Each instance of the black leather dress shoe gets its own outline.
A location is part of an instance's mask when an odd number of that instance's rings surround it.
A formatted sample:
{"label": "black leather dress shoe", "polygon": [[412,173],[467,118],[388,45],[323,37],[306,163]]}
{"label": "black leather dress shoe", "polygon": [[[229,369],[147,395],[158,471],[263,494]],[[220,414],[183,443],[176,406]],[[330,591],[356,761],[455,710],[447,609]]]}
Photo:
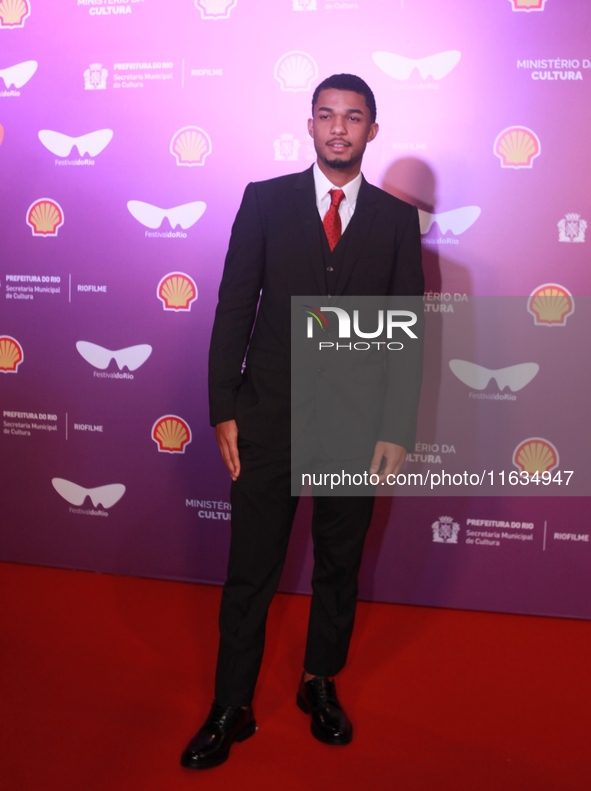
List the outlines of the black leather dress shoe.
{"label": "black leather dress shoe", "polygon": [[296,699],[298,707],[306,714],[311,714],[311,733],[318,740],[325,743],[335,745],[345,745],[351,741],[353,734],[352,725],[339,703],[334,682],[325,677],[316,677],[305,683],[302,675]]}
{"label": "black leather dress shoe", "polygon": [[214,767],[226,761],[229,755],[230,747],[234,741],[241,742],[253,735],[256,730],[256,722],[253,715],[252,706],[245,709],[241,707],[222,707],[214,701],[208,718],[202,727],[188,745],[181,757],[181,766],[192,769],[204,769]]}

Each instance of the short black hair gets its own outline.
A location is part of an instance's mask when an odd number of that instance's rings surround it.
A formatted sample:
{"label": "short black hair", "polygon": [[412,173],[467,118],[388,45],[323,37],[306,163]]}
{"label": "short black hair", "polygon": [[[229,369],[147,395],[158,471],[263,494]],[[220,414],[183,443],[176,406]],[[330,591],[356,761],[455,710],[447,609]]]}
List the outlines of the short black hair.
{"label": "short black hair", "polygon": [[321,91],[329,89],[333,89],[358,93],[364,97],[370,113],[372,123],[376,121],[377,112],[375,98],[372,91],[365,81],[356,75],[348,74],[335,74],[322,81],[316,88],[312,97],[312,114],[314,113],[314,109]]}

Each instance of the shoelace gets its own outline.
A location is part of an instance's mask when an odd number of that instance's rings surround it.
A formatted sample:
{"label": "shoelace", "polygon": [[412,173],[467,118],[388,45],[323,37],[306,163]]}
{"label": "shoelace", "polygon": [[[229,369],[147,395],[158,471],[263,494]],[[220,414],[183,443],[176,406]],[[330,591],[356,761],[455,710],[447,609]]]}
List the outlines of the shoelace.
{"label": "shoelace", "polygon": [[214,702],[209,718],[210,722],[220,726],[222,728],[226,725],[227,721],[233,717],[240,707],[224,707]]}
{"label": "shoelace", "polygon": [[336,698],[336,691],[335,682],[325,679],[320,683],[316,683],[311,687],[315,693],[315,697],[317,697],[318,705],[323,705],[327,703],[331,703],[335,705],[339,705]]}

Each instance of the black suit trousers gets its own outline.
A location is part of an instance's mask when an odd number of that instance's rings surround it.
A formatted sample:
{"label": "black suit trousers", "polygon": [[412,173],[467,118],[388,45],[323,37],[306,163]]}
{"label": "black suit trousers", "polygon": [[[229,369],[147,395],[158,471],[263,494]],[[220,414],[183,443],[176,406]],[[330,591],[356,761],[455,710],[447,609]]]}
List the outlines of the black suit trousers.
{"label": "black suit trousers", "polygon": [[[267,612],[281,576],[298,499],[291,495],[291,466],[290,449],[272,450],[239,439],[241,474],[231,487],[232,520],[230,553],[227,580],[223,590],[219,620],[220,640],[216,676],[215,698],[223,706],[247,705],[252,700],[264,650]],[[312,594],[304,662],[304,669],[313,675],[334,676],[345,664],[354,622],[358,589],[357,580],[365,538],[372,516],[374,497],[315,497],[312,524],[314,559]],[[316,430],[314,420],[309,430]]]}

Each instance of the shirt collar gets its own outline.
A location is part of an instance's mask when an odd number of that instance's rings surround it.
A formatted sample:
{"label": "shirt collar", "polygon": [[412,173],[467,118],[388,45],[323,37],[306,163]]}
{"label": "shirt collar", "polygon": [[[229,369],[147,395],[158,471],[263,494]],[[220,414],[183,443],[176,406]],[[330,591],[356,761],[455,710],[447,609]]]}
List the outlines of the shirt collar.
{"label": "shirt collar", "polygon": [[351,181],[340,188],[333,185],[330,181],[320,169],[316,161],[313,166],[313,171],[317,205],[327,196],[329,190],[334,189],[342,189],[344,193],[348,205],[353,209],[355,206],[362,180],[362,174],[360,173]]}

